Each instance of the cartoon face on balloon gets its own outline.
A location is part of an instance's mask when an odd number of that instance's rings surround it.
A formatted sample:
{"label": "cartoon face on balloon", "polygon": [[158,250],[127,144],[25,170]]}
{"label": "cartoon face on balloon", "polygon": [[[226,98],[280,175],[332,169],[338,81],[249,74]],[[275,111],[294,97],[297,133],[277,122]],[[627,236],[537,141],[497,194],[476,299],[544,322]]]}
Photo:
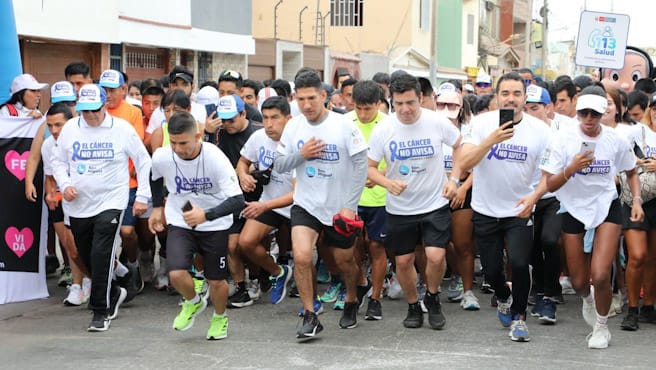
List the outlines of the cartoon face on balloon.
{"label": "cartoon face on balloon", "polygon": [[647,53],[637,48],[631,47],[627,47],[624,62],[624,66],[621,70],[611,69],[601,69],[601,81],[606,89],[613,88],[618,88],[623,90],[627,93],[633,91],[635,82],[642,78],[651,78],[653,71],[653,65]]}

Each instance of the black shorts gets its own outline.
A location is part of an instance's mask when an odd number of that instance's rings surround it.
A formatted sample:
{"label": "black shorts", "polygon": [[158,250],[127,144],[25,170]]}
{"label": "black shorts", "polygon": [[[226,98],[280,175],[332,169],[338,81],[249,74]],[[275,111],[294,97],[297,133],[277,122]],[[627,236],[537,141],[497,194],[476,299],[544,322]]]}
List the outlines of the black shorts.
{"label": "black shorts", "polygon": [[228,246],[228,232],[224,230],[222,231],[198,231],[186,229],[171,225],[168,225],[167,244],[167,263],[168,271],[179,270],[188,270],[192,267],[194,254],[199,252],[203,257],[205,277],[209,280],[225,280],[228,275],[228,264],[227,260]]}
{"label": "black shorts", "polygon": [[334,247],[342,249],[348,249],[352,247],[357,237],[358,233],[355,233],[349,237],[346,237],[340,234],[331,226],[327,226],[322,223],[315,217],[301,207],[294,204],[291,209],[291,224],[292,228],[295,226],[306,226],[314,230],[318,233],[323,235],[323,245],[330,247]]}
{"label": "black shorts", "polygon": [[[585,233],[585,227],[582,223],[568,213],[568,212],[563,214],[562,223],[562,232],[569,234],[581,234]],[[609,211],[607,216],[603,223],[607,222],[622,225],[622,214],[621,205],[619,199],[614,199],[609,207]]]}
{"label": "black shorts", "polygon": [[64,222],[64,215],[61,200],[53,211],[48,208],[48,220],[49,224],[54,224],[60,222]]}
{"label": "black shorts", "polygon": [[461,208],[451,208],[451,211],[454,212],[458,211],[463,210],[471,209],[472,191],[473,187],[472,187],[467,191],[466,195],[465,200]]}
{"label": "black shorts", "polygon": [[279,229],[281,226],[290,224],[290,219],[272,210],[266,212],[255,218],[255,220],[263,224]]}
{"label": "black shorts", "polygon": [[622,204],[622,222],[623,230],[632,229],[637,229],[645,231],[656,229],[656,200],[652,200],[645,203],[642,206],[645,216],[644,220],[641,222],[633,222],[630,220],[631,212],[631,207],[625,204]]}
{"label": "black shorts", "polygon": [[229,229],[227,231],[229,235],[242,233],[241,232],[245,223],[246,219],[242,217],[240,217],[241,212],[238,212],[233,214],[233,222]]}
{"label": "black shorts", "polygon": [[450,240],[451,212],[449,206],[445,206],[434,211],[418,215],[412,215],[404,216],[387,213],[387,236],[385,240],[385,246],[394,251],[396,256],[413,253],[417,244],[422,244],[427,247],[436,247],[445,248]]}
{"label": "black shorts", "polygon": [[384,206],[376,207],[372,207],[358,206],[358,216],[364,223],[368,240],[383,242],[386,235],[386,212]]}

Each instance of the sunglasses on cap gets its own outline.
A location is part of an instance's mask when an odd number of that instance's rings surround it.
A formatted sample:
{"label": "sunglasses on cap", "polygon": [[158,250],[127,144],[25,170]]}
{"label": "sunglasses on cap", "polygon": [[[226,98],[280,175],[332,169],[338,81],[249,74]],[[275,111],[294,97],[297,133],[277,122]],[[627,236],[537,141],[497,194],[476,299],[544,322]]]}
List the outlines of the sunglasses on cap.
{"label": "sunglasses on cap", "polygon": [[592,109],[583,109],[577,111],[577,115],[583,118],[587,117],[589,115],[593,118],[600,118],[603,114],[596,111]]}
{"label": "sunglasses on cap", "polygon": [[222,78],[223,77],[228,77],[228,76],[236,79],[240,79],[241,77],[240,73],[233,70],[226,70],[221,73]]}
{"label": "sunglasses on cap", "polygon": [[449,110],[456,110],[460,108],[460,105],[456,103],[450,103],[440,102],[436,102],[436,107],[441,110],[445,108],[445,107]]}
{"label": "sunglasses on cap", "polygon": [[481,87],[490,87],[491,85],[490,83],[480,82],[476,83],[476,86]]}

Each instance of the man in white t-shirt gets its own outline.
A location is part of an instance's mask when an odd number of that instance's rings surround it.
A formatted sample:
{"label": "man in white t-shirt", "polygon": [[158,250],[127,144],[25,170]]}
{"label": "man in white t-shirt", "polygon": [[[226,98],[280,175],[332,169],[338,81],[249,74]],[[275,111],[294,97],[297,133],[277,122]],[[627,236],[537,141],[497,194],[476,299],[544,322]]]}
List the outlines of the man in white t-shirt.
{"label": "man in white t-shirt", "polygon": [[[445,177],[442,148],[443,144],[453,147],[456,154],[461,138],[458,130],[445,116],[421,107],[422,96],[420,84],[416,78],[410,75],[402,75],[391,82],[390,87],[395,113],[382,120],[373,130],[370,140],[369,165],[369,179],[386,188],[388,192],[386,203],[387,219],[387,230],[386,246],[395,251],[396,273],[409,306],[403,325],[409,328],[420,328],[423,323],[423,312],[417,298],[415,260],[415,247],[419,236],[424,245],[427,261],[426,272],[427,290],[424,302],[428,310],[428,322],[433,329],[442,329],[446,321],[441,309],[438,293],[445,268],[445,251],[450,239],[450,226],[451,214],[448,202],[455,194],[459,182],[460,170],[456,162],[450,178]],[[384,159],[387,164],[386,175],[381,174],[378,170],[378,163]]]}
{"label": "man in white t-shirt", "polygon": [[[152,179],[158,183],[153,184],[153,210],[148,222],[152,233],[164,231],[164,223],[168,224],[167,247],[167,263],[171,283],[185,299],[180,312],[173,321],[173,329],[183,331],[193,327],[194,319],[207,307],[207,297],[198,294],[194,288],[194,282],[188,271],[192,265],[194,252],[203,255],[204,275],[208,281],[210,296],[214,311],[206,337],[209,341],[227,338],[228,317],[224,316],[228,295],[227,274],[228,228],[232,225],[232,214],[243,208],[244,200],[233,168],[226,156],[213,144],[199,141],[202,134],[198,132],[196,119],[188,112],[177,112],[170,118],[167,128],[171,144],[157,149],[153,155]],[[165,180],[168,193],[165,209],[162,211],[163,193],[163,180]]]}
{"label": "man in white t-shirt", "polygon": [[340,323],[340,328],[352,328],[356,326],[358,305],[356,292],[357,282],[360,272],[353,255],[353,247],[359,226],[356,214],[358,204],[367,176],[366,142],[360,131],[353,122],[338,114],[328,111],[323,104],[326,96],[317,73],[308,71],[299,74],[295,81],[297,100],[302,113],[288,122],[283,132],[273,169],[281,173],[296,169],[297,181],[293,197],[294,201],[291,211],[292,237],[295,267],[295,279],[304,308],[303,323],[297,332],[297,338],[313,337],[323,329],[317,315],[322,305],[313,303],[316,299],[316,281],[313,277],[312,251],[322,233],[324,245],[329,246],[347,288],[347,296],[343,314]]}
{"label": "man in white t-shirt", "polygon": [[[279,264],[269,256],[262,242],[274,229],[278,229],[278,234],[287,233],[286,237],[278,238],[280,246],[283,240],[289,240],[289,223],[291,206],[293,202],[293,171],[282,173],[272,170],[274,156],[284,128],[286,124],[291,117],[289,104],[284,97],[274,96],[264,101],[262,105],[263,124],[264,128],[253,133],[244,145],[241,151],[241,156],[236,169],[240,184],[244,192],[254,192],[258,187],[262,188],[259,200],[247,203],[242,215],[246,220],[239,236],[238,246],[240,251],[251,261],[268,272],[271,277],[272,286],[270,296],[270,303],[275,304],[281,303],[286,294],[286,285],[292,277],[292,268],[285,264]],[[255,165],[256,171],[250,172],[251,165]]]}
{"label": "man in white t-shirt", "polygon": [[105,90],[98,85],[90,84],[84,86],[80,91],[76,110],[82,112],[81,116],[70,120],[62,129],[53,152],[52,165],[56,182],[63,191],[63,196],[70,218],[70,224],[78,251],[91,273],[93,282],[89,304],[95,313],[87,331],[108,331],[112,319],[116,318],[119,306],[127,298],[127,291],[112,282],[110,273],[113,269],[118,230],[128,203],[128,159],[132,159],[139,183],[132,211],[135,217],[145,213],[151,195],[148,176],[151,168],[150,156],[134,128],[126,121],[108,114],[105,107],[106,97]]}
{"label": "man in white t-shirt", "polygon": [[[529,341],[530,337],[525,322],[527,302],[530,286],[529,266],[533,239],[533,226],[532,213],[535,205],[547,189],[543,177],[536,190],[533,185],[533,179],[549,137],[549,128],[542,122],[522,112],[526,101],[525,84],[520,74],[512,72],[502,76],[497,85],[497,97],[500,109],[511,109],[512,120],[500,122],[501,110],[480,114],[471,120],[471,129],[464,137],[460,164],[463,170],[474,169],[472,202],[474,231],[486,279],[493,287],[498,298],[498,315],[503,327],[511,326],[510,336],[513,341]],[[503,254],[505,240],[509,262],[512,267],[512,294],[505,282]]]}

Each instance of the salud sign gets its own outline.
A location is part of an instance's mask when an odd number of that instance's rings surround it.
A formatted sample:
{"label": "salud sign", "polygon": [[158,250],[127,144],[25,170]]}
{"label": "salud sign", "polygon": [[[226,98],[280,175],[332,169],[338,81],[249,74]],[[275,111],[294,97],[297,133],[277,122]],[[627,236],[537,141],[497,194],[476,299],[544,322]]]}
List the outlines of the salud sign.
{"label": "salud sign", "polygon": [[577,43],[575,63],[582,66],[616,69],[622,69],[624,65],[624,58],[627,42],[630,19],[628,15],[621,14],[594,12],[592,11],[583,11],[581,14]]}

